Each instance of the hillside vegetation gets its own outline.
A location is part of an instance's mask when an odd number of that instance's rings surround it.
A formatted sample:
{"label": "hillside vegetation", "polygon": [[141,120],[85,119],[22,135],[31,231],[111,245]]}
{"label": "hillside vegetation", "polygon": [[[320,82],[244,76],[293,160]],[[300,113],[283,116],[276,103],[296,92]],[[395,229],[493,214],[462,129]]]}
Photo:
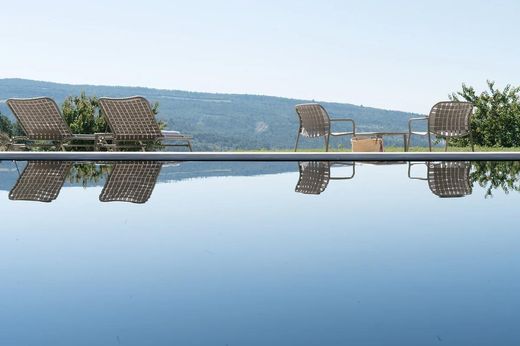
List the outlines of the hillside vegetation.
{"label": "hillside vegetation", "polygon": [[[0,100],[15,97],[21,98],[43,96],[53,97],[60,105],[68,96],[77,95],[83,92],[90,96],[120,97],[142,95],[150,101],[159,103],[159,111],[158,118],[166,123],[168,128],[178,130],[194,136],[194,146],[196,150],[271,149],[284,149],[293,147],[298,126],[298,120],[293,107],[298,103],[313,102],[309,100],[300,100],[268,96],[206,93],[131,87],[79,85],[73,85],[18,79],[0,79]],[[363,131],[391,130],[398,131],[406,131],[408,118],[414,114],[346,104],[322,102],[333,117],[349,117],[355,119],[358,130]],[[322,141],[304,141],[302,147],[320,147]],[[349,146],[348,141],[344,138],[332,142],[333,146]],[[389,145],[401,145],[399,138],[388,138],[384,142]],[[13,117],[3,101],[0,105],[0,113]]]}

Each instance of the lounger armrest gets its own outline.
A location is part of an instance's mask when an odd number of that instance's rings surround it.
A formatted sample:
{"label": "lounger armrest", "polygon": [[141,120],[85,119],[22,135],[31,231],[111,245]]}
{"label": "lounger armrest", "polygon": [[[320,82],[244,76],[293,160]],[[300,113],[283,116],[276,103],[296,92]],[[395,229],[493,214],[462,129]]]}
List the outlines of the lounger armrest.
{"label": "lounger armrest", "polygon": [[412,131],[412,123],[415,121],[422,121],[427,120],[430,118],[428,117],[416,117],[414,118],[410,118],[408,121],[408,123],[409,135]]}
{"label": "lounger armrest", "polygon": [[329,120],[332,122],[348,122],[352,123],[352,131],[355,136],[356,128],[355,121],[353,119],[349,118],[333,118]]}

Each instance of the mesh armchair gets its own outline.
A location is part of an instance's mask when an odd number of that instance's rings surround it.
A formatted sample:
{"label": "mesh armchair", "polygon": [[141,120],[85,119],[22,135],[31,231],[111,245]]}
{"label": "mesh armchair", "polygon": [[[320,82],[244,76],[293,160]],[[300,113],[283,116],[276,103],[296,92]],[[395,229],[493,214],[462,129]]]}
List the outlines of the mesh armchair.
{"label": "mesh armchair", "polygon": [[[448,148],[448,138],[457,138],[469,136],[472,151],[474,151],[474,146],[471,131],[470,121],[473,110],[473,104],[469,102],[447,101],[436,103],[432,108],[428,117],[409,118],[408,148],[410,145],[411,135],[428,136],[429,151],[432,151],[432,144],[431,133],[438,137],[442,137],[446,138],[445,145],[445,152]],[[412,124],[417,121],[427,121],[427,131],[413,131]]]}
{"label": "mesh armchair", "polygon": [[[320,104],[314,103],[302,104],[296,106],[296,112],[299,118],[300,124],[298,131],[295,147],[295,151],[297,151],[300,138],[300,136],[311,138],[315,138],[324,137],[325,149],[328,152],[329,148],[330,137],[351,135],[355,137],[355,122],[349,118],[337,118],[331,119],[325,109]],[[344,132],[331,132],[331,124],[335,122],[348,122],[352,124],[352,131]]]}

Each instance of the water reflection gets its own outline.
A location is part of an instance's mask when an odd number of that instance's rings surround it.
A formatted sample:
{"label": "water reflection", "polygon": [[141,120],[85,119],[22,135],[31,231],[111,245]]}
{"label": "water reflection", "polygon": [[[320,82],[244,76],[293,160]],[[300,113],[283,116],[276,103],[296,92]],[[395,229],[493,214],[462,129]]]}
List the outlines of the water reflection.
{"label": "water reflection", "polygon": [[520,191],[520,162],[473,162],[459,161],[419,162],[348,162],[304,161],[296,163],[225,163],[219,162],[197,163],[191,162],[173,163],[146,161],[96,162],[30,161],[23,168],[23,163],[17,163],[17,176],[5,173],[0,181],[3,189],[9,191],[9,199],[15,201],[26,201],[51,202],[57,198],[63,185],[102,186],[99,202],[125,202],[141,204],[145,203],[151,198],[156,184],[160,181],[166,182],[197,178],[232,176],[249,176],[282,173],[291,173],[298,169],[298,176],[294,192],[306,195],[319,195],[332,188],[329,184],[331,180],[353,180],[356,175],[356,166],[378,166],[373,168],[382,172],[376,176],[378,180],[392,179],[386,173],[386,165],[405,165],[402,174],[404,182],[414,180],[425,181],[424,188],[439,198],[459,198],[471,195],[477,186],[484,190],[484,197],[492,197],[494,191],[500,190],[506,193],[513,191]]}
{"label": "water reflection", "polygon": [[[471,162],[453,161],[445,161],[443,162],[432,162],[414,163],[410,162],[408,165],[408,177],[411,179],[426,180],[432,193],[442,198],[457,198],[466,196],[472,194],[472,183],[470,179]],[[413,166],[418,164],[427,166],[427,174],[425,178],[412,176],[411,172]]]}
{"label": "water reflection", "polygon": [[[324,161],[303,161],[299,163],[299,179],[295,189],[296,192],[306,194],[321,194],[327,187],[330,180],[346,180],[354,178],[355,174],[355,163],[332,162]],[[352,166],[352,175],[345,177],[331,177],[331,166]]]}
{"label": "water reflection", "polygon": [[136,161],[116,163],[113,167],[110,173],[99,198],[100,202],[110,202],[115,201],[137,203],[144,203],[149,199],[151,195],[162,167],[162,162]]}
{"label": "water reflection", "polygon": [[72,162],[54,161],[32,161],[27,164],[9,195],[9,199],[14,200],[20,200],[44,202],[50,202],[56,199],[67,177],[72,166]]}

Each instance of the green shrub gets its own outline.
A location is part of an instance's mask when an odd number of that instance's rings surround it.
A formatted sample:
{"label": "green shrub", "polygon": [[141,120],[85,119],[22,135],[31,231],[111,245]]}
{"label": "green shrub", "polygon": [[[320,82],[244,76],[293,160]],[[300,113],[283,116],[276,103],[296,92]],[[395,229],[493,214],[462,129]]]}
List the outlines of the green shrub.
{"label": "green shrub", "polygon": [[[502,90],[495,88],[495,83],[491,81],[487,81],[489,91],[484,91],[478,94],[473,87],[462,84],[462,91],[451,94],[451,99],[457,101],[462,99],[473,103],[476,109],[471,121],[471,126],[474,143],[478,145],[492,147],[511,147],[520,145],[520,87],[513,87],[509,84]],[[452,139],[449,144],[460,145],[468,145],[468,139]]]}

